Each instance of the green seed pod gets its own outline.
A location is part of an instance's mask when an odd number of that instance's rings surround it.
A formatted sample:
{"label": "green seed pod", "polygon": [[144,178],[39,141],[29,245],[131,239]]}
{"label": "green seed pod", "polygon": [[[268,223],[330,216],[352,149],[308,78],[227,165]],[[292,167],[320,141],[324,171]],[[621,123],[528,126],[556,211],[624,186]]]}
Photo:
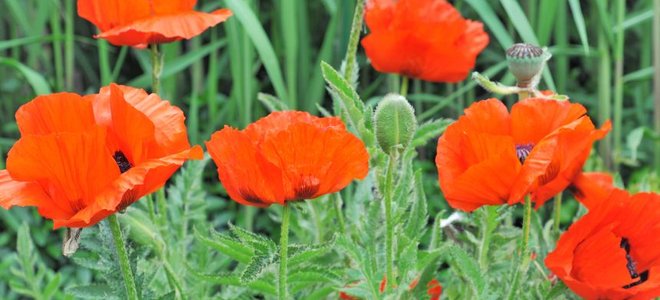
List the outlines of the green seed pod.
{"label": "green seed pod", "polygon": [[404,96],[396,94],[387,94],[378,105],[375,111],[375,133],[379,146],[387,153],[392,155],[395,150],[398,154],[409,145],[417,127],[417,123],[413,108]]}
{"label": "green seed pod", "polygon": [[541,73],[546,61],[552,56],[545,48],[541,48],[533,45],[528,44],[518,43],[510,47],[506,52],[506,56],[510,72],[516,77],[519,87],[531,87],[532,82],[537,74]]}

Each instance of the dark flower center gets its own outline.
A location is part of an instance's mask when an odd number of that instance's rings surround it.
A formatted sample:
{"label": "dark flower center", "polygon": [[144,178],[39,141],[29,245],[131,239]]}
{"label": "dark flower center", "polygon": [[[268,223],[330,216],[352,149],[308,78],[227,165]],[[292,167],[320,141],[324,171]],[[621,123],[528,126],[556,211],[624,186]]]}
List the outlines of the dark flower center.
{"label": "dark flower center", "polygon": [[314,196],[317,192],[319,188],[320,184],[319,179],[313,176],[309,175],[307,176],[303,176],[298,183],[298,185],[294,187],[295,195],[297,199],[295,200],[301,200],[308,199]]}
{"label": "dark flower center", "polygon": [[624,286],[623,287],[624,289],[628,289],[638,285],[648,280],[649,274],[648,270],[641,272],[643,273],[638,273],[636,263],[633,259],[630,254],[630,244],[627,238],[622,238],[620,244],[620,248],[624,249],[626,253],[626,267],[632,280],[638,278],[640,279]]}
{"label": "dark flower center", "polygon": [[120,151],[116,151],[113,156],[114,159],[119,168],[121,173],[125,173],[127,171],[132,168],[132,166],[125,155]]}
{"label": "dark flower center", "polygon": [[533,144],[529,143],[527,144],[520,144],[516,145],[516,154],[521,164],[523,164],[530,153],[534,146]]}

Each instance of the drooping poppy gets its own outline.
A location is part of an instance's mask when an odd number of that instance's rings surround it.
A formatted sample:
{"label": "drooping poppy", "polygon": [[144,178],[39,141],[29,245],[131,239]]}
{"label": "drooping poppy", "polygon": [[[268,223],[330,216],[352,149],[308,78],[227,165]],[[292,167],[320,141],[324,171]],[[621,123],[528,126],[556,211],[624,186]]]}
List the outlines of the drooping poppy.
{"label": "drooping poppy", "polygon": [[62,227],[80,228],[93,225],[109,215],[123,209],[143,196],[153,192],[163,186],[166,181],[187,159],[202,159],[203,153],[200,146],[191,147],[188,142],[183,112],[155,94],[148,94],[142,90],[113,84],[101,89],[100,93],[83,97],[73,93],[59,93],[38,97],[19,108],[15,117],[22,136],[9,151],[6,170],[0,170],[0,206],[8,209],[12,206],[35,206],[43,217],[53,220],[55,229]]}
{"label": "drooping poppy", "polygon": [[362,141],[348,131],[340,119],[335,117],[320,118],[304,112],[294,111],[274,112],[241,130],[227,126],[214,134],[206,144],[209,153],[217,166],[220,180],[233,200],[244,205],[266,207],[272,204],[286,205],[287,202],[314,198],[341,190],[353,180],[365,178],[368,172],[368,153]]}
{"label": "drooping poppy", "polygon": [[94,37],[102,38],[117,46],[131,46],[139,48],[144,48],[149,44],[165,43],[185,39],[190,39],[200,34],[207,29],[224,21],[233,14],[229,9],[219,9],[209,13],[200,12],[193,10],[197,0],[135,0],[131,1],[117,0],[78,0],[78,14],[98,27],[101,33]]}
{"label": "drooping poppy", "polygon": [[[613,189],[605,199],[590,199],[589,203],[597,203],[596,207],[591,207],[588,213],[576,222],[560,237],[555,250],[548,254],[545,260],[546,266],[574,292],[585,299],[653,299],[660,295],[660,232],[660,195],[656,193],[641,193],[630,196],[625,190]],[[603,195],[596,193],[587,197],[599,197]]]}
{"label": "drooping poppy", "polygon": [[484,32],[482,23],[465,19],[461,15],[451,4],[443,0],[369,0],[366,5],[365,20],[370,32],[361,42],[372,65],[379,72],[400,74],[406,76],[434,82],[458,82],[464,80],[475,64],[477,55],[486,47],[489,41],[488,35]]}
{"label": "drooping poppy", "polygon": [[484,205],[514,204],[523,201],[525,195],[530,194],[537,208],[550,198],[567,187],[581,169],[590,152],[593,143],[606,135],[610,128],[609,121],[600,129],[596,129],[582,105],[570,102],[536,98],[530,98],[514,104],[510,113],[502,102],[496,99],[478,101],[465,110],[465,114],[447,128],[445,132],[439,139],[437,149],[436,164],[439,174],[439,184],[449,204],[454,208],[466,211],[472,211]]}

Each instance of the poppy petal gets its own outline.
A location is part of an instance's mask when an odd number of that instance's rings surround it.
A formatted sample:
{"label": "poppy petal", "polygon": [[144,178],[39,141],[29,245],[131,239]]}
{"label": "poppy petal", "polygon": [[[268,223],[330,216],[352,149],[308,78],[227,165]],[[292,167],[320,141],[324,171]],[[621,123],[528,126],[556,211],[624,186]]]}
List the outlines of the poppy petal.
{"label": "poppy petal", "polygon": [[516,144],[537,144],[542,139],[557,129],[574,121],[586,114],[586,110],[581,104],[573,103],[566,101],[560,101],[548,99],[533,98],[529,98],[516,103],[511,110],[512,134]]}
{"label": "poppy petal", "polygon": [[[31,101],[21,106],[16,113],[16,118],[17,124],[22,135],[33,134],[45,135],[56,132],[82,132],[95,125],[91,103],[84,100],[81,96],[71,93],[57,93],[37,97]],[[74,119],[70,116],[76,116]]]}
{"label": "poppy petal", "polygon": [[40,202],[49,198],[40,185],[35,182],[27,182],[17,181],[13,179],[7,170],[0,170],[0,190],[3,191],[0,195],[0,206],[7,210],[13,206],[33,206]]}
{"label": "poppy petal", "polygon": [[182,11],[188,11],[193,10],[197,0],[160,0],[156,1],[150,0],[133,0],[129,2],[122,0],[105,0],[101,1],[95,0],[77,0],[77,6],[78,14],[83,18],[91,22],[102,31],[106,31],[114,27],[124,25],[142,19],[154,16],[173,14]]}
{"label": "poppy petal", "polygon": [[589,209],[593,208],[603,201],[607,199],[610,194],[614,189],[612,176],[606,173],[601,173],[594,172],[590,173],[580,173],[575,179],[572,184],[572,191],[575,196],[583,205]]}
{"label": "poppy petal", "polygon": [[281,172],[266,161],[257,161],[257,149],[247,134],[227,126],[225,128],[213,134],[210,140],[206,144],[209,153],[217,166],[220,180],[232,199],[244,205],[266,207],[275,203],[284,204],[284,193],[281,178]]}
{"label": "poppy petal", "polygon": [[149,44],[165,43],[185,39],[190,39],[200,34],[207,29],[227,20],[232,14],[230,10],[226,9],[221,9],[208,13],[199,12],[191,10],[167,15],[155,16],[139,20],[104,31],[94,37],[98,38],[102,38],[107,40],[114,45],[120,45],[131,46],[139,48],[144,48]]}

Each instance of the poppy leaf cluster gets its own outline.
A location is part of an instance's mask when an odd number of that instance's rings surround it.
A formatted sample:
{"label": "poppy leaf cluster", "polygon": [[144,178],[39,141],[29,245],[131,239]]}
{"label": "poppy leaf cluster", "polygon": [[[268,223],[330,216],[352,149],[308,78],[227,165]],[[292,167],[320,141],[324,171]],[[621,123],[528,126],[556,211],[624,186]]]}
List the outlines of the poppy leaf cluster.
{"label": "poppy leaf cluster", "polygon": [[123,209],[143,196],[151,193],[162,187],[170,176],[188,159],[202,159],[203,153],[199,146],[191,147],[188,141],[183,112],[154,94],[149,94],[139,89],[114,84],[101,89],[99,93],[85,96],[69,93],[59,93],[38,97],[18,109],[16,117],[21,137],[9,151],[6,170],[0,170],[0,205],[7,209],[13,206],[36,206],[43,217],[53,220],[55,228],[64,227],[85,227],[93,225],[109,215]]}

